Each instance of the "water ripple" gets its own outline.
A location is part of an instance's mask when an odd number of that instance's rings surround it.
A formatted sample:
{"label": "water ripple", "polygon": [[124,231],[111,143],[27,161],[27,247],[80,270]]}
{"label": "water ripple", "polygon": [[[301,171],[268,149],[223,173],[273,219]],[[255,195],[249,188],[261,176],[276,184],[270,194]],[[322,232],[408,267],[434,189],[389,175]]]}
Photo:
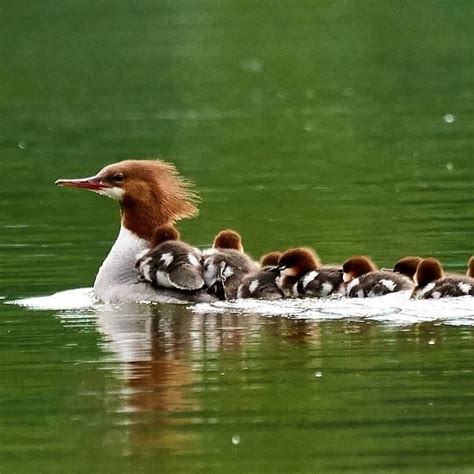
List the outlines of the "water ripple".
{"label": "water ripple", "polygon": [[[441,321],[446,324],[464,326],[474,326],[474,298],[469,296],[457,298],[449,298],[438,300],[409,300],[409,292],[400,292],[380,297],[363,299],[334,298],[320,299],[313,298],[272,301],[248,300],[240,300],[229,302],[203,303],[189,306],[190,310],[195,313],[234,314],[255,314],[268,317],[275,316],[281,316],[296,319],[306,319],[318,321],[340,319],[365,319],[377,321],[393,325],[404,325],[422,322]],[[21,299],[10,302],[33,310],[69,310],[90,308],[98,304],[91,288],[80,288],[56,293],[48,296]]]}

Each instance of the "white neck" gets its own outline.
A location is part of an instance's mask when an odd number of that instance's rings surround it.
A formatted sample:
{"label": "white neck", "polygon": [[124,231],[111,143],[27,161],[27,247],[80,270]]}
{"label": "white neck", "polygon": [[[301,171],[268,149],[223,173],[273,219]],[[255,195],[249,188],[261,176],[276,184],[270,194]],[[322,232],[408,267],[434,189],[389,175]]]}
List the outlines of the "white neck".
{"label": "white neck", "polygon": [[140,238],[122,225],[118,237],[105,260],[102,264],[95,279],[94,288],[97,297],[104,301],[108,300],[107,296],[112,288],[123,285],[130,285],[136,282],[137,276],[135,265],[137,254],[149,248],[149,243],[145,240]]}

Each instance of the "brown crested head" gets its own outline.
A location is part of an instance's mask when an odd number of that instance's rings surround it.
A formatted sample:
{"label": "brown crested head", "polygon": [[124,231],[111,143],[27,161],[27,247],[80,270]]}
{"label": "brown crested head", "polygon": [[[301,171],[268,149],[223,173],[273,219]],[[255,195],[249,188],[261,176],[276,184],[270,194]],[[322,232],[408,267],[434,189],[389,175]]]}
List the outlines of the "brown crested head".
{"label": "brown crested head", "polygon": [[396,262],[393,268],[393,271],[401,274],[413,279],[419,264],[422,260],[422,258],[414,256],[409,256],[401,259]]}
{"label": "brown crested head", "polygon": [[377,268],[370,258],[367,256],[353,256],[344,262],[343,267],[343,277],[345,282],[347,282],[354,278],[357,278],[365,274],[370,272],[377,271]]}
{"label": "brown crested head", "polygon": [[417,270],[414,277],[414,281],[419,288],[423,288],[428,284],[437,280],[444,277],[444,273],[443,268],[440,262],[435,258],[431,257],[422,260],[418,266]]}
{"label": "brown crested head", "polygon": [[199,200],[198,196],[192,189],[192,183],[182,178],[173,164],[157,160],[127,160],[106,166],[95,176],[83,179],[65,180],[57,180],[56,185],[84,188],[120,201],[122,216],[122,222],[124,226],[142,238],[150,241],[156,228],[161,225],[172,223],[184,218],[190,218],[196,216],[198,212],[196,204]]}
{"label": "brown crested head", "polygon": [[218,249],[232,249],[237,251],[243,253],[242,239],[239,233],[233,230],[227,229],[219,232],[215,237],[213,243],[213,248]]}
{"label": "brown crested head", "polygon": [[284,252],[279,259],[278,266],[282,274],[289,276],[298,277],[303,275],[309,272],[320,268],[321,264],[318,256],[312,249],[306,248],[291,248]]}
{"label": "brown crested head", "polygon": [[263,255],[260,259],[260,264],[262,267],[271,266],[277,266],[279,262],[280,257],[284,254],[283,253],[278,251],[273,251]]}
{"label": "brown crested head", "polygon": [[176,227],[172,225],[162,225],[157,228],[154,232],[151,241],[151,247],[154,247],[164,242],[171,241],[176,241],[180,239],[180,234]]}
{"label": "brown crested head", "polygon": [[474,278],[474,256],[471,256],[468,262],[468,266],[467,273],[466,273],[468,277]]}

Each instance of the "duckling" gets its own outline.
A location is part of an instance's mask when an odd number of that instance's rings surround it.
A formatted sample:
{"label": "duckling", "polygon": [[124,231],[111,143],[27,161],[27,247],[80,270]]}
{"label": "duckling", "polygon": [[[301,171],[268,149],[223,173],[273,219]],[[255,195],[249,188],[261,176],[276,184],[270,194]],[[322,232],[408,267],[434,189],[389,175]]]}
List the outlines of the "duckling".
{"label": "duckling", "polygon": [[291,248],[284,252],[279,259],[278,266],[279,275],[276,282],[278,286],[286,297],[299,296],[297,288],[298,280],[308,274],[316,275],[321,265],[319,258],[313,250],[308,248]]}
{"label": "duckling", "polygon": [[257,272],[259,268],[257,264],[245,254],[232,249],[222,249],[210,254],[205,255],[202,260],[204,281],[211,294],[215,294],[219,299],[228,300],[235,299],[237,296],[238,288],[244,277],[249,274]]}
{"label": "duckling", "polygon": [[369,257],[365,256],[353,256],[346,261],[343,265],[343,279],[346,284],[346,296],[351,297],[357,297],[361,298],[379,296],[394,292],[411,289],[415,286],[407,276],[390,271],[378,271],[375,265]]}
{"label": "duckling", "polygon": [[156,287],[173,288],[190,291],[201,289],[204,285],[204,281],[202,275],[202,269],[200,261],[201,257],[199,250],[181,241],[179,232],[173,225],[165,225],[157,227],[153,235],[151,241],[152,248],[139,255],[136,262],[136,268],[140,276],[141,281],[147,281]]}
{"label": "duckling", "polygon": [[436,258],[431,257],[422,260],[417,269],[414,279],[416,284],[411,297],[415,299],[437,299],[447,297],[474,296],[474,278],[466,276],[453,274],[445,275],[442,265]]}
{"label": "duckling", "polygon": [[237,298],[250,298],[271,300],[275,300],[283,298],[284,294],[278,286],[276,280],[279,274],[277,267],[268,266],[255,273],[250,274],[243,278],[241,283],[238,288]]}
{"label": "duckling", "polygon": [[226,230],[218,233],[214,240],[212,252],[204,252],[202,259],[204,281],[210,293],[222,300],[228,300],[237,298],[238,287],[246,275],[258,272],[259,266],[248,255],[243,252],[242,240],[240,235],[236,231]]}
{"label": "duckling", "polygon": [[416,272],[417,268],[419,264],[422,260],[422,258],[415,256],[409,256],[400,259],[394,264],[393,271],[406,276],[412,280]]}
{"label": "duckling", "polygon": [[271,300],[275,300],[283,298],[283,293],[277,285],[276,280],[279,274],[279,270],[277,268],[278,260],[283,253],[276,251],[263,255],[260,259],[261,270],[244,277],[238,289],[237,298],[250,298]]}
{"label": "duckling", "polygon": [[343,275],[342,266],[332,265],[323,265],[316,274],[306,274],[298,283],[297,290],[300,295],[304,295],[320,297],[325,297],[331,295],[336,295],[344,293]]}
{"label": "duckling", "polygon": [[294,248],[286,251],[280,258],[278,268],[280,272],[280,276],[277,280],[277,284],[286,296],[305,296],[324,297],[337,292],[342,283],[342,269],[334,266],[330,266],[322,267],[318,256],[312,249],[304,248]]}

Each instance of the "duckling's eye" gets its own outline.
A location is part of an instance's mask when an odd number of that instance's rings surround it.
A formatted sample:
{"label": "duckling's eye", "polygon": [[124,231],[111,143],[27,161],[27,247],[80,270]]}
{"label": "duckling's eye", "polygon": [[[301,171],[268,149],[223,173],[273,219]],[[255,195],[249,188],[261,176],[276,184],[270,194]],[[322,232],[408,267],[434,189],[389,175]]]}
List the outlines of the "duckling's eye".
{"label": "duckling's eye", "polygon": [[124,178],[124,175],[121,173],[117,173],[112,177],[113,181],[118,182],[122,182]]}

